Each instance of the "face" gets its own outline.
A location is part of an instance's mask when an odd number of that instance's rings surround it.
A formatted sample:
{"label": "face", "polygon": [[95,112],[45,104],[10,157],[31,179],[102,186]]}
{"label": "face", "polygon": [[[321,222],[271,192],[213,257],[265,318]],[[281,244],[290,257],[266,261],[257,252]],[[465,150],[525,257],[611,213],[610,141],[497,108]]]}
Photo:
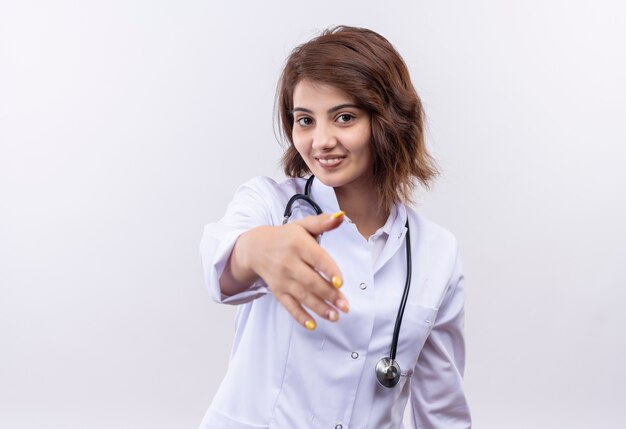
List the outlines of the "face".
{"label": "face", "polygon": [[362,186],[371,186],[373,159],[371,148],[371,122],[369,114],[357,106],[353,98],[338,88],[321,83],[303,80],[296,85],[293,96],[294,106],[293,110],[294,122],[292,136],[295,147],[313,174],[327,186],[346,189]]}

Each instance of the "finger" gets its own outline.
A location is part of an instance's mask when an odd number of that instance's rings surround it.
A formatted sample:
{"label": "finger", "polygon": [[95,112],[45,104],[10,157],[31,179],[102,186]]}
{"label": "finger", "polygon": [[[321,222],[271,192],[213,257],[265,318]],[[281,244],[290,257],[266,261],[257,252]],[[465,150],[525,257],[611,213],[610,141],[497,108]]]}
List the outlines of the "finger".
{"label": "finger", "polygon": [[304,300],[299,303],[321,317],[332,322],[335,322],[339,320],[339,314],[336,308],[320,298],[316,295],[312,293],[309,293]]}
{"label": "finger", "polygon": [[[336,289],[342,288],[343,282],[343,277],[340,269],[330,255],[320,246],[316,243],[312,243],[312,245],[305,248],[300,248],[298,254],[299,258],[316,271],[318,275],[322,277],[326,283],[332,285]],[[324,293],[323,298],[334,303],[336,296],[329,296]]]}
{"label": "finger", "polygon": [[316,328],[316,324],[314,319],[309,315],[295,298],[288,294],[283,294],[277,297],[278,300],[283,306],[299,324],[308,329],[312,331]]}
{"label": "finger", "polygon": [[333,214],[322,214],[315,216],[309,216],[294,222],[304,227],[311,235],[316,236],[336,228],[345,220],[345,214],[343,211],[339,211]]}
{"label": "finger", "polygon": [[316,271],[305,265],[299,271],[299,279],[293,279],[293,285],[290,290],[290,294],[298,300],[321,316],[334,321],[337,319],[331,312],[335,307],[346,313],[349,311],[349,305],[345,296],[325,279]]}

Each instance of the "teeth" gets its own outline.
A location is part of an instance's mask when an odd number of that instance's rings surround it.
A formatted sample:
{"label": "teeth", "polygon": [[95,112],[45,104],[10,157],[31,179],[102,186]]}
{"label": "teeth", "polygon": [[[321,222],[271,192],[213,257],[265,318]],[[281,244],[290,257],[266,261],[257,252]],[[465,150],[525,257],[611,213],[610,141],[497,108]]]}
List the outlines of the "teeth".
{"label": "teeth", "polygon": [[341,158],[338,158],[322,159],[321,158],[317,160],[322,164],[326,165],[338,163],[340,160],[341,162]]}

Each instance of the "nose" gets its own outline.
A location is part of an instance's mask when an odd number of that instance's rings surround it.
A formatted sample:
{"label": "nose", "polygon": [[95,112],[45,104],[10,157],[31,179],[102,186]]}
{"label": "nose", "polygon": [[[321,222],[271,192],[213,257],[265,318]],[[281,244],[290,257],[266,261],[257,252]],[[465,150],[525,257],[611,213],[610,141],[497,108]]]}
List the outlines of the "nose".
{"label": "nose", "polygon": [[313,142],[312,144],[313,148],[322,151],[328,150],[333,148],[337,143],[337,139],[332,127],[327,124],[320,122],[318,122],[313,135]]}

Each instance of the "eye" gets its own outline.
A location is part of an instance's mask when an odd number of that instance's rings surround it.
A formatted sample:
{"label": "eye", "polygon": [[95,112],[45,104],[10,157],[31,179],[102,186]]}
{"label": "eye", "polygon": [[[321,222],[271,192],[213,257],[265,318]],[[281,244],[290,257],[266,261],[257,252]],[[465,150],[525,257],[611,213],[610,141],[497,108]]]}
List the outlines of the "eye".
{"label": "eye", "polygon": [[304,127],[311,125],[313,122],[312,118],[305,116],[297,119],[296,118],[296,123],[301,126]]}
{"label": "eye", "polygon": [[354,118],[353,114],[343,113],[337,117],[337,121],[341,123],[347,123],[353,120]]}

